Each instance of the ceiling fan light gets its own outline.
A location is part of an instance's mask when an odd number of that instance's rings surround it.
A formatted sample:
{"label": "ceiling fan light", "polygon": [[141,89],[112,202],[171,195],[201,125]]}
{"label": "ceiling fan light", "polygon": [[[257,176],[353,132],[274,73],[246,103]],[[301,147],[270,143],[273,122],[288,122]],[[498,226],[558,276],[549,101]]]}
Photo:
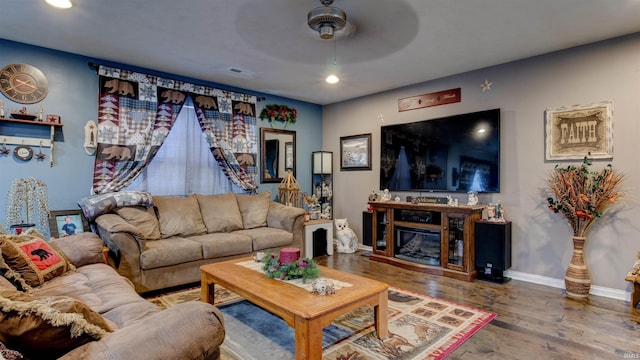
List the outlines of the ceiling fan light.
{"label": "ceiling fan light", "polygon": [[330,24],[326,24],[322,26],[321,26],[319,31],[320,35],[320,38],[325,39],[332,39],[334,36],[334,28]]}
{"label": "ceiling fan light", "polygon": [[330,84],[334,84],[339,82],[339,78],[336,75],[332,74],[326,78],[326,82]]}
{"label": "ceiling fan light", "polygon": [[70,0],[46,0],[46,2],[50,5],[58,8],[67,9],[72,7],[72,4]]}

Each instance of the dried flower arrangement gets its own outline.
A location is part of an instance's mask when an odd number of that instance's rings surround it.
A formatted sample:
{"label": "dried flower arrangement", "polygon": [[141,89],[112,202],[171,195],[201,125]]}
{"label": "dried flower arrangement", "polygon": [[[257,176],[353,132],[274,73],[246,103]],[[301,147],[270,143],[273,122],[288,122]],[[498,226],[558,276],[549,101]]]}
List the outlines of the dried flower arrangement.
{"label": "dried flower arrangement", "polygon": [[574,236],[586,236],[590,227],[597,218],[601,217],[607,208],[621,199],[622,190],[621,186],[625,177],[622,173],[614,169],[610,164],[598,171],[591,170],[592,161],[585,157],[581,166],[577,167],[572,165],[565,168],[557,166],[549,174],[547,180],[547,187],[552,196],[547,198],[548,206],[551,211],[563,214],[567,219],[573,231]]}

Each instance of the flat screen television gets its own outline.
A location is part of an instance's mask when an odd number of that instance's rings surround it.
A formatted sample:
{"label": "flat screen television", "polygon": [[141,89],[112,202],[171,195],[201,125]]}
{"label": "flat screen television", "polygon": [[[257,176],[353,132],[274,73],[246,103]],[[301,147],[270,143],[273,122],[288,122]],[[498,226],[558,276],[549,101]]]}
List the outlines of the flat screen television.
{"label": "flat screen television", "polygon": [[394,191],[441,192],[500,192],[500,109],[489,110],[409,123],[381,126],[381,153],[380,188]]}

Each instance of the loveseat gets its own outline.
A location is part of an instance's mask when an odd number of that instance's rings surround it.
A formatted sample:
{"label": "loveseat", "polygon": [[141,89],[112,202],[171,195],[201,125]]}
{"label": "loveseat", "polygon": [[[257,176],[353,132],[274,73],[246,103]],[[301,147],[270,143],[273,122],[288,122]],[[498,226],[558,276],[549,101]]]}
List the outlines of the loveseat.
{"label": "loveseat", "polygon": [[299,208],[285,206],[270,199],[270,192],[253,195],[228,193],[219,195],[208,195],[196,194],[183,197],[153,196],[149,207],[133,206],[117,206],[112,211],[95,217],[97,232],[109,250],[110,264],[122,275],[130,279],[139,293],[197,282],[201,279],[199,267],[209,263],[251,256],[256,252],[276,251],[285,247],[303,248],[304,211]]}
{"label": "loveseat", "polygon": [[[215,306],[198,301],[179,304],[163,310],[139,296],[129,281],[104,262],[102,240],[92,233],[83,233],[49,241],[27,234],[18,236],[0,235],[0,272],[5,276],[0,276],[0,354],[17,355],[12,351],[19,351],[29,359],[112,359],[220,359],[220,347],[225,335],[223,317]],[[30,261],[28,254],[39,254]]]}

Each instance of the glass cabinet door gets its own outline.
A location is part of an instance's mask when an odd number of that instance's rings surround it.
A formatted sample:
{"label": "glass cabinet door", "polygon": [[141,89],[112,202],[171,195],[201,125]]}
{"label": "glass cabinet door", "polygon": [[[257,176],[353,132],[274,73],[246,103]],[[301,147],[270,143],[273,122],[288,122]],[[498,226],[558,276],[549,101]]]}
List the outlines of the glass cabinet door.
{"label": "glass cabinet door", "polygon": [[447,218],[447,267],[461,270],[465,267],[465,226],[465,216],[463,215],[449,214]]}
{"label": "glass cabinet door", "polygon": [[373,223],[374,235],[373,248],[374,252],[382,254],[387,255],[388,251],[388,244],[387,240],[388,236],[387,234],[389,230],[389,220],[387,217],[387,209],[382,209],[378,210],[374,209]]}

